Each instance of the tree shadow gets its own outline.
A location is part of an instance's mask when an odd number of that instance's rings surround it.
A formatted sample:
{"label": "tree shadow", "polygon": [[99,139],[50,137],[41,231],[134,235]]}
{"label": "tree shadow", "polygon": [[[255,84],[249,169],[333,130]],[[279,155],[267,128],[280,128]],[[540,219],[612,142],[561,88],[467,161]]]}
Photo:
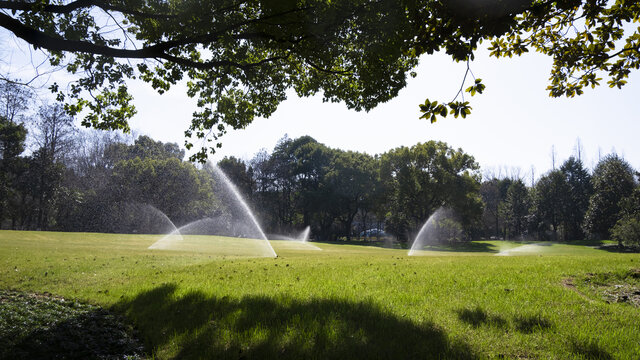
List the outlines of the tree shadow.
{"label": "tree shadow", "polygon": [[636,246],[620,246],[617,244],[604,244],[599,246],[598,245],[597,249],[602,250],[609,252],[616,253],[640,253],[640,247]]}
{"label": "tree shadow", "polygon": [[200,291],[195,291],[182,295],[176,295],[177,285],[169,284],[149,290],[130,299],[123,299],[114,308],[124,313],[133,320],[143,337],[148,348],[157,351],[173,346],[177,352],[176,358],[290,359],[352,359],[362,358],[393,359],[410,358],[437,359],[441,358],[474,359],[479,358],[466,343],[453,340],[441,329],[429,322],[417,323],[396,316],[386,311],[378,305],[370,302],[353,302],[341,299],[311,298],[305,301],[284,295],[276,299],[264,296],[247,296],[236,298],[210,296]]}
{"label": "tree shadow", "polygon": [[475,252],[498,253],[499,249],[496,245],[480,242],[462,242],[460,243],[456,243],[451,245],[445,244],[426,245],[422,250],[427,251],[457,252]]}
{"label": "tree shadow", "polygon": [[388,246],[388,242],[382,239],[380,240],[357,240],[354,239],[350,240],[317,240],[310,243],[317,243],[333,245],[354,245],[367,247],[371,247],[393,249],[404,249],[400,243],[394,243],[394,246],[390,247]]}
{"label": "tree shadow", "polygon": [[[417,249],[420,251],[448,252],[474,252],[497,253],[499,252],[499,248],[495,245],[481,242],[472,241],[468,242],[462,242],[450,244],[427,244],[421,249]],[[353,245],[379,248],[403,250],[409,250],[412,244],[394,242],[393,246],[389,246],[387,241],[378,241],[338,240],[336,241],[315,241],[312,243],[320,243],[334,245]]]}
{"label": "tree shadow", "polygon": [[568,240],[559,242],[562,244],[569,245],[575,245],[586,246],[597,247],[602,246],[607,244],[608,243],[603,240],[597,239],[583,239],[579,240]]}
{"label": "tree shadow", "polygon": [[544,318],[539,315],[531,315],[529,316],[517,316],[514,320],[516,329],[520,332],[529,334],[537,331],[541,331],[552,327],[552,323],[548,320]]}
{"label": "tree shadow", "polygon": [[584,359],[605,360],[613,359],[613,356],[608,352],[600,347],[596,342],[592,341],[587,341],[575,339],[572,339],[571,344],[571,352],[579,356]]}
{"label": "tree shadow", "polygon": [[67,317],[61,321],[57,320],[65,315],[53,313],[46,315],[45,323],[53,323],[51,326],[40,326],[23,336],[17,336],[12,339],[0,339],[2,346],[0,353],[0,359],[139,359],[144,352],[142,345],[127,333],[131,332],[113,315],[103,309],[96,309],[77,315]]}
{"label": "tree shadow", "polygon": [[[497,328],[504,329],[509,328],[509,321],[501,316],[490,314],[479,306],[474,309],[462,309],[457,311],[459,319],[464,322],[471,325],[475,328],[485,325]],[[517,316],[513,319],[513,323],[517,331],[527,334],[537,331],[542,331],[552,327],[552,323],[548,320],[538,315],[532,316]]]}
{"label": "tree shadow", "polygon": [[509,323],[503,318],[499,316],[495,315],[491,315],[478,306],[474,310],[466,309],[458,310],[458,316],[460,320],[466,323],[471,325],[476,328],[482,325],[487,325],[499,328],[505,328]]}

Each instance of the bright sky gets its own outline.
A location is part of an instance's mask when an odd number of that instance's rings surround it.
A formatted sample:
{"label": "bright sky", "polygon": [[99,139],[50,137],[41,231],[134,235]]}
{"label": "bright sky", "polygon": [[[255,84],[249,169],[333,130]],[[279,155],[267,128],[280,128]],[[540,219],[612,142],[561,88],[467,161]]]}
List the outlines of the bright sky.
{"label": "bright sky", "polygon": [[[588,167],[593,167],[599,158],[613,151],[625,158],[636,169],[640,169],[640,145],[637,138],[640,133],[640,74],[632,74],[628,85],[620,89],[611,89],[606,85],[585,91],[584,95],[571,99],[549,97],[546,89],[551,60],[539,54],[528,54],[520,58],[504,59],[489,58],[486,51],[481,51],[472,65],[474,76],[482,78],[487,87],[485,93],[470,98],[473,113],[465,119],[449,117],[438,120],[435,124],[419,119],[418,105],[428,97],[434,100],[451,100],[459,90],[466,64],[452,62],[446,55],[424,56],[417,70],[418,74],[396,98],[367,113],[348,110],[343,104],[323,103],[321,97],[299,98],[294,94],[268,119],[257,119],[245,129],[231,132],[222,137],[223,148],[214,156],[214,160],[231,155],[248,160],[263,147],[270,151],[285,133],[292,138],[308,135],[331,147],[375,154],[379,154],[400,146],[408,146],[431,140],[443,141],[474,156],[483,169],[510,173],[517,172],[526,179],[530,179],[532,165],[536,177],[552,168],[552,148],[556,154],[556,167],[574,153],[579,138],[583,148],[582,159]],[[184,143],[183,132],[187,127],[194,105],[181,88],[176,88],[161,97],[143,84],[135,89],[139,113],[130,124],[136,132],[161,140]]]}
{"label": "bright sky", "polygon": [[[536,177],[552,168],[552,148],[556,154],[556,167],[574,153],[578,138],[583,148],[582,159],[591,169],[600,157],[614,151],[625,158],[636,169],[640,169],[640,146],[637,142],[640,126],[640,74],[633,73],[626,87],[611,90],[606,84],[595,89],[587,89],[584,95],[571,99],[549,97],[546,90],[551,62],[550,58],[537,54],[527,54],[521,58],[503,59],[490,58],[485,50],[478,52],[471,68],[475,76],[481,78],[487,87],[484,94],[469,98],[473,111],[467,119],[448,117],[433,124],[420,118],[419,105],[428,97],[435,101],[451,100],[459,89],[466,65],[452,62],[446,55],[439,54],[423,57],[417,70],[418,76],[409,80],[408,85],[396,98],[367,113],[348,110],[343,104],[323,103],[320,96],[300,99],[293,93],[269,119],[257,119],[245,129],[230,132],[221,138],[223,146],[212,159],[217,160],[230,155],[249,160],[262,148],[271,151],[279,139],[286,134],[292,138],[308,135],[331,147],[375,154],[379,154],[400,146],[408,146],[431,140],[443,141],[474,156],[483,169],[504,175],[516,173],[529,181],[532,167]],[[196,108],[193,99],[187,98],[184,86],[177,86],[164,95],[158,95],[145,83],[132,83],[131,87],[139,113],[130,122],[135,134],[145,134],[162,141],[184,143],[184,133]],[[2,65],[15,65],[21,63],[18,59],[32,56],[20,41],[2,31],[0,38]],[[32,71],[29,64],[17,68],[22,72]],[[54,77],[65,76],[62,71]]]}

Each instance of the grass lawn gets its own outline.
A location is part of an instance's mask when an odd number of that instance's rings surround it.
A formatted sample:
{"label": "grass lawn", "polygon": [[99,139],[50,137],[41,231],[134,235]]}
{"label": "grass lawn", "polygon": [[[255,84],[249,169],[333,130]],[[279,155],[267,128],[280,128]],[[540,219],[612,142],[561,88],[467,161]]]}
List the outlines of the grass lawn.
{"label": "grass lawn", "polygon": [[[421,256],[407,256],[407,251],[366,246],[314,243],[322,251],[287,241],[271,241],[279,258],[234,257],[230,251],[219,257],[214,246],[205,252],[146,249],[161,236],[104,234],[0,231],[0,290],[22,293],[51,294],[82,306],[99,306],[121,315],[135,328],[149,358],[188,358],[369,359],[376,358],[403,359],[438,358],[469,359],[636,359],[640,358],[640,255],[610,252],[585,246],[556,244],[534,245],[522,251],[516,251],[523,244],[498,241],[475,242],[459,249],[431,248],[421,251]],[[29,329],[17,333],[3,316],[0,320],[0,340],[8,335],[30,337]],[[0,311],[9,312],[8,302],[0,295]],[[38,331],[56,331],[44,321]],[[511,256],[494,256],[508,249]],[[227,239],[211,239],[211,244]],[[204,237],[193,241],[209,241]]]}

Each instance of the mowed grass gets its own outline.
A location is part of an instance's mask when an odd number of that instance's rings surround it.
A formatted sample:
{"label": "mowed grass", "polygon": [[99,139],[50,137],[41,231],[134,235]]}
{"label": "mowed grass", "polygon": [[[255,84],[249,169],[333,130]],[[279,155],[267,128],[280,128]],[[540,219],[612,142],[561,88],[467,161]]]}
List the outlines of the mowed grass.
{"label": "mowed grass", "polygon": [[609,289],[639,289],[640,255],[609,252],[583,246],[554,244],[527,252],[528,256],[494,256],[497,252],[523,244],[496,241],[476,242],[457,249],[426,249],[421,256],[407,257],[407,251],[366,246],[315,243],[322,251],[306,249],[288,241],[272,241],[279,258],[218,257],[214,251],[202,252],[146,249],[161,236],[104,234],[0,231],[0,288],[55,295],[109,308],[123,315],[136,328],[150,358],[242,358],[317,359],[376,358],[403,359],[432,358],[481,359],[486,358],[555,359],[640,359],[640,310],[630,302],[612,302]]}

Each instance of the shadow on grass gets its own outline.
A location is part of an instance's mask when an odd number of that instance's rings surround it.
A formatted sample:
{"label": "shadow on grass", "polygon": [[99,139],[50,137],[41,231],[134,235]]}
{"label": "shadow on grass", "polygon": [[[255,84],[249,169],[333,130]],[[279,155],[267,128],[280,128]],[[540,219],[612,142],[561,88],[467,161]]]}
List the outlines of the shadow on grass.
{"label": "shadow on grass", "polygon": [[579,355],[582,359],[606,360],[613,359],[613,356],[605,350],[600,347],[596,342],[580,340],[576,339],[572,339],[571,344],[571,350],[574,354]]}
{"label": "shadow on grass", "polygon": [[481,242],[464,242],[451,245],[427,245],[421,250],[430,251],[455,252],[476,252],[497,253],[500,251],[495,245]]}
{"label": "shadow on grass", "polygon": [[471,325],[476,328],[482,325],[487,325],[496,327],[500,328],[504,328],[508,325],[507,321],[503,318],[499,316],[494,315],[490,315],[485,311],[479,307],[475,307],[477,308],[473,310],[467,309],[458,310],[458,315],[459,319],[466,323]]}
{"label": "shadow on grass", "polygon": [[571,245],[577,245],[586,246],[610,252],[619,253],[640,253],[640,246],[620,246],[617,242],[609,240],[582,239],[584,240],[574,240],[563,242],[560,244]]}
{"label": "shadow on grass", "polygon": [[392,242],[393,246],[389,246],[390,241],[385,241],[384,239],[378,240],[356,240],[354,239],[349,241],[345,240],[337,240],[329,241],[331,240],[321,241],[314,241],[310,243],[317,243],[335,245],[352,245],[370,247],[384,248],[393,249],[406,249],[406,245],[396,242]]}
{"label": "shadow on grass", "polygon": [[515,325],[517,330],[523,333],[532,333],[537,331],[541,331],[553,327],[550,321],[538,315],[533,316],[519,316],[514,319]]}
{"label": "shadow on grass", "polygon": [[[457,311],[460,320],[477,328],[483,325],[494,327],[502,329],[506,329],[509,325],[507,319],[497,315],[492,315],[488,313],[480,307],[476,307],[475,309],[462,309]],[[551,322],[544,318],[538,315],[539,316],[518,316],[513,319],[514,326],[517,331],[527,334],[547,329],[552,327]]]}
{"label": "shadow on grass", "polygon": [[620,245],[614,244],[604,244],[598,247],[597,248],[597,249],[615,253],[640,253],[640,247],[618,246]]}
{"label": "shadow on grass", "polygon": [[171,357],[183,358],[284,359],[371,359],[437,359],[441,358],[474,359],[478,358],[467,344],[451,340],[445,332],[429,322],[418,324],[389,313],[376,304],[365,302],[353,302],[337,299],[324,299],[314,298],[303,300],[283,296],[275,299],[263,296],[246,296],[241,298],[213,297],[197,291],[178,296],[176,286],[169,283],[120,302],[114,306],[133,320],[144,339],[148,348],[157,352],[168,349]]}
{"label": "shadow on grass", "polygon": [[[451,244],[437,244],[424,246],[423,249],[417,249],[424,251],[447,252],[473,252],[498,253],[499,249],[496,245],[482,242],[470,241],[472,242],[463,242]],[[314,243],[321,243],[335,245],[352,245],[383,248],[403,250],[410,250],[410,244],[396,242],[393,246],[388,246],[388,242],[382,241],[359,241],[355,240],[347,241],[340,240],[338,241],[314,241]]]}
{"label": "shadow on grass", "polygon": [[605,245],[612,243],[607,241],[602,240],[590,239],[582,239],[580,240],[571,240],[560,242],[561,244],[570,245],[577,245],[584,246],[597,247]]}
{"label": "shadow on grass", "polygon": [[0,359],[138,359],[143,353],[142,345],[131,335],[131,331],[120,321],[119,317],[95,306],[77,303],[47,296],[9,292],[1,292],[0,297]]}

